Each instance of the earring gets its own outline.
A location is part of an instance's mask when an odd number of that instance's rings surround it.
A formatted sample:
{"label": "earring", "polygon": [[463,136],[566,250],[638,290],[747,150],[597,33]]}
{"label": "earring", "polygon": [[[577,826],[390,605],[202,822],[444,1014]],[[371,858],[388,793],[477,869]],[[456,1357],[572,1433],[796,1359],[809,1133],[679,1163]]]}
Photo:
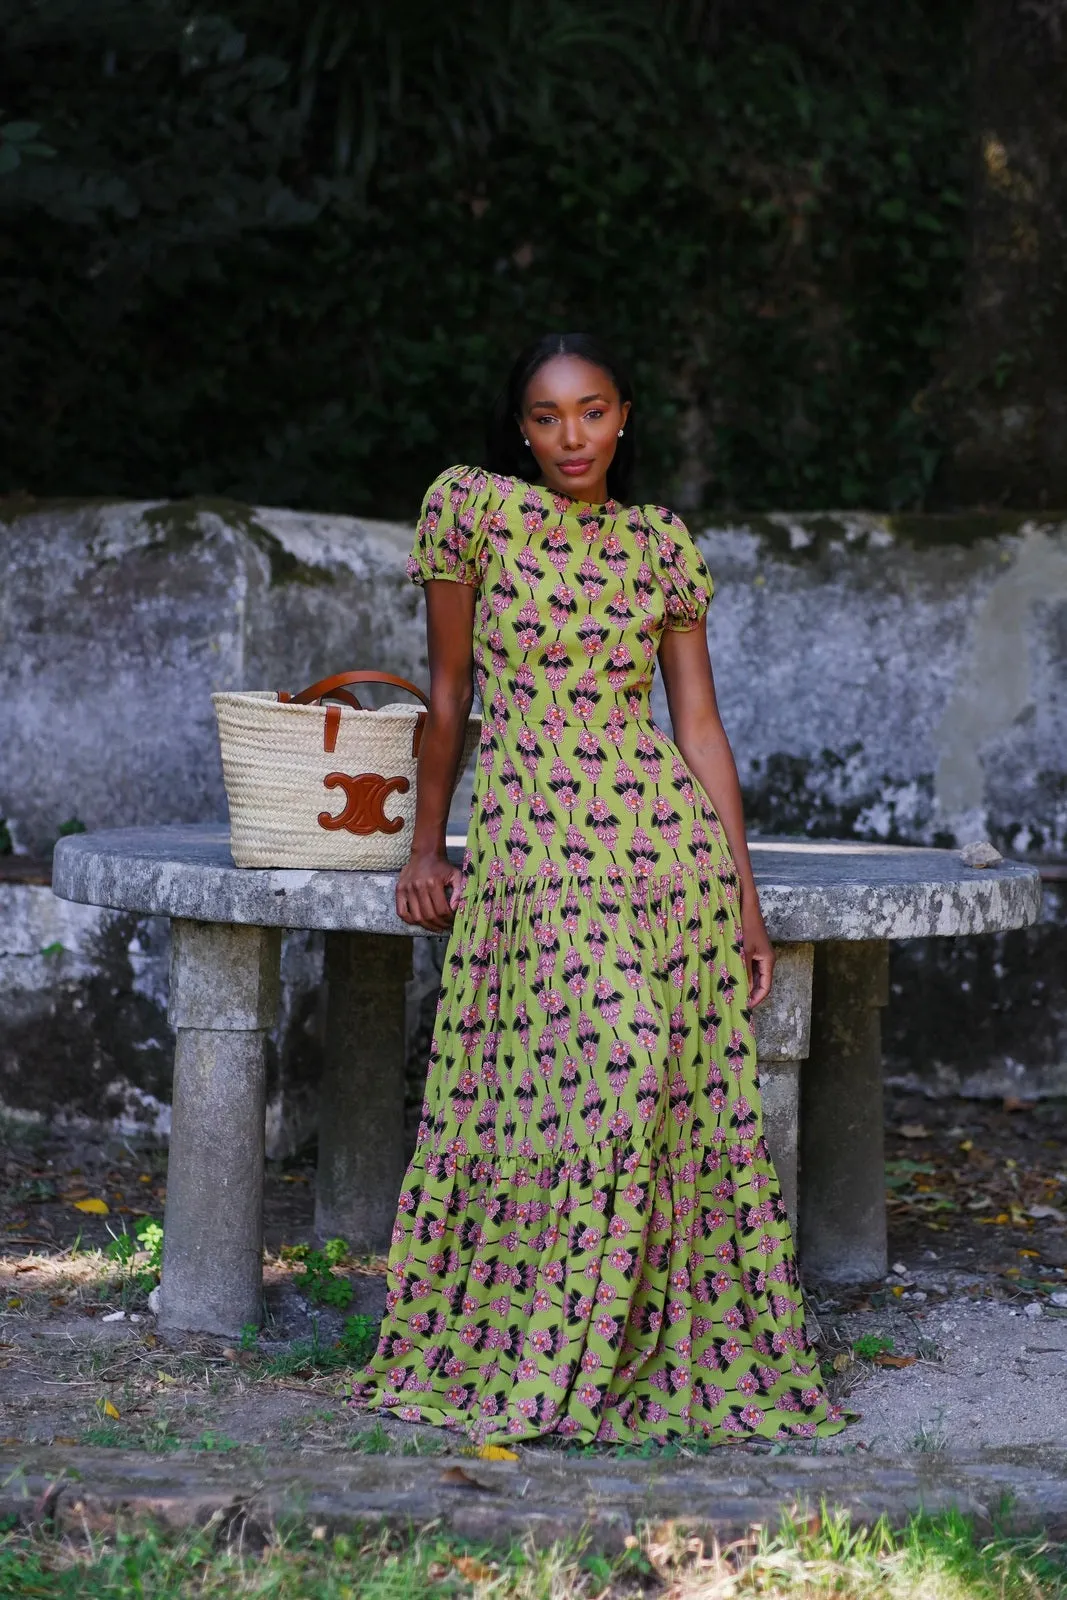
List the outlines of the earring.
{"label": "earring", "polygon": [[530,448],[530,441],[528,437],[524,437],[524,445],[528,448]]}
{"label": "earring", "polygon": [[621,427],[618,431],[618,437],[623,437],[624,431]]}

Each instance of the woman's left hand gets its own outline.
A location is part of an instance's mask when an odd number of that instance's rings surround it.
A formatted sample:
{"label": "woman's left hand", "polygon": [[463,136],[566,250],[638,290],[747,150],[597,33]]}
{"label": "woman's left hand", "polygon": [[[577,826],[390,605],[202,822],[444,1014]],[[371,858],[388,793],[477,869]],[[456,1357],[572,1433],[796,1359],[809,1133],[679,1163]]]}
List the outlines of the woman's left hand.
{"label": "woman's left hand", "polygon": [[771,992],[775,955],[758,903],[747,909],[743,908],[741,921],[745,963],[749,987],[749,1006],[754,1008],[763,1002]]}

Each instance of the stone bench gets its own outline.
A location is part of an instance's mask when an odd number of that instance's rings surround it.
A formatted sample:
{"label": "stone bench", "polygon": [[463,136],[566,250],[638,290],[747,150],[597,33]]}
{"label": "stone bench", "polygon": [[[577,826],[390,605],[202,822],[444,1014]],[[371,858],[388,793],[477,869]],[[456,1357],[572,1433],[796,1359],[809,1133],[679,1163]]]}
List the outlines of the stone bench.
{"label": "stone bench", "polygon": [[[403,1118],[405,985],[411,970],[413,929],[394,912],[395,873],[236,869],[224,824],[103,831],[61,839],[54,856],[53,890],[61,899],[171,917],[173,942],[169,1011],[176,1042],[160,1320],[165,1327],[232,1335],[261,1318],[266,1034],[277,1013],[280,929],[325,929],[328,996],[316,1204],[316,1232],[344,1236],[355,1250],[386,1250],[404,1169]],[[778,959],[773,997],[755,1014],[767,1133],[809,1279],[843,1283],[876,1279],[886,1272],[880,1008],[886,1004],[888,941],[934,935],[951,937],[1027,926],[1039,917],[1042,890],[1036,869],[1007,861],[987,869],[967,868],[956,852],[828,841],[752,841],[752,856],[763,909]],[[458,859],[464,841],[450,838],[450,852]]]}

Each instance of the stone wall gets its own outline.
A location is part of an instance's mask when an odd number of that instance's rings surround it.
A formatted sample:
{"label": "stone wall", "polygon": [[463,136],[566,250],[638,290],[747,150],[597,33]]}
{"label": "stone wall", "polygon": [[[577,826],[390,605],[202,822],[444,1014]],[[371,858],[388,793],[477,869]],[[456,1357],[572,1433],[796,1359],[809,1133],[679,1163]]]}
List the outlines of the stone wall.
{"label": "stone wall", "polygon": [[[1007,852],[1051,861],[1067,852],[1067,525],[1019,517],[891,518],[853,515],[768,517],[709,528],[698,535],[718,585],[708,624],[719,698],[745,784],[751,831],[952,844],[987,835]],[[403,526],[214,503],[10,506],[0,526],[5,580],[0,593],[0,815],[7,818],[19,865],[46,856],[61,824],[109,825],[221,818],[226,808],[209,692],[222,687],[299,687],[332,670],[373,665],[426,682],[422,599],[402,573],[412,531]],[[0,883],[0,1099],[15,1110],[165,1121],[170,1038],[165,1019],[166,928],[149,920],[58,906],[42,883]],[[891,1072],[932,1090],[1022,1094],[1067,1091],[1067,1016],[1062,897],[1052,886],[1042,927],[1025,933],[897,949],[886,1035]],[[286,998],[276,1037],[271,1145],[281,1153],[313,1126],[321,951],[313,935],[292,934],[285,943]],[[440,958],[440,940],[419,940],[411,1007],[413,1074],[420,1072]],[[462,831],[468,794],[458,794],[452,825]]]}

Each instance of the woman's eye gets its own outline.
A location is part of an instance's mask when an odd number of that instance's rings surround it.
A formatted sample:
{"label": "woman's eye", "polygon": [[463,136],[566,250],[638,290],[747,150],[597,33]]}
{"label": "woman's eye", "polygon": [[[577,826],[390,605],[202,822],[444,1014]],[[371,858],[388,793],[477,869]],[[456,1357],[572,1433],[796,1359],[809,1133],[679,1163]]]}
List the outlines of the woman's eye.
{"label": "woman's eye", "polygon": [[595,408],[593,408],[585,414],[586,418],[590,420],[599,420],[604,415],[603,411]]}
{"label": "woman's eye", "polygon": [[556,419],[549,415],[544,415],[535,418],[534,421],[539,425],[543,423],[550,423],[555,421]]}

